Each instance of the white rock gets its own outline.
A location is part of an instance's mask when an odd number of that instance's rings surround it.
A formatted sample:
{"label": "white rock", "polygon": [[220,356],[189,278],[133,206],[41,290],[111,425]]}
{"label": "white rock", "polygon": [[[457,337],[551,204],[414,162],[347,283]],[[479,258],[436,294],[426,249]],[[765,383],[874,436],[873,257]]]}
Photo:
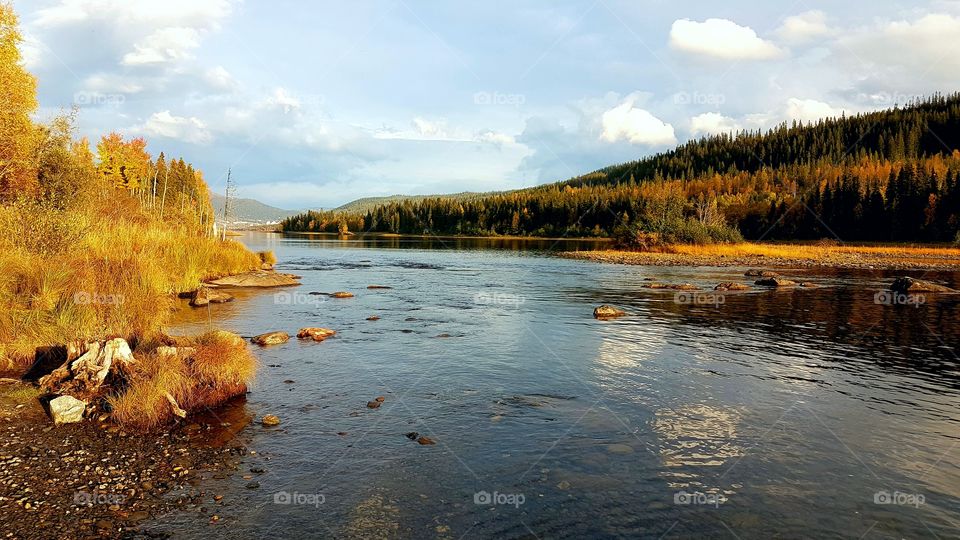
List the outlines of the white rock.
{"label": "white rock", "polygon": [[82,421],[84,412],[86,407],[86,403],[71,396],[67,395],[55,398],[49,402],[50,415],[56,424],[73,423]]}

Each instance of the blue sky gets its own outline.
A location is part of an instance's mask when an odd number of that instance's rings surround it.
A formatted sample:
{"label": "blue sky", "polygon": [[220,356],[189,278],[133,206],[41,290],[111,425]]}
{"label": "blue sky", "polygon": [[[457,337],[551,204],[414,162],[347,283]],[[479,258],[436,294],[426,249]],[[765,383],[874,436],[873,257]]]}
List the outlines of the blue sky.
{"label": "blue sky", "polygon": [[148,138],[151,151],[181,155],[202,169],[213,189],[220,191],[229,167],[243,195],[285,208],[330,207],[364,196],[502,190],[555,181],[667,149],[693,137],[889,107],[932,92],[957,91],[960,59],[951,49],[960,39],[960,1],[908,2],[749,2],[585,1],[463,2],[376,0],[351,3],[257,0],[13,0],[26,34],[24,61],[40,80],[41,118],[78,104],[80,131],[93,139],[112,130]]}

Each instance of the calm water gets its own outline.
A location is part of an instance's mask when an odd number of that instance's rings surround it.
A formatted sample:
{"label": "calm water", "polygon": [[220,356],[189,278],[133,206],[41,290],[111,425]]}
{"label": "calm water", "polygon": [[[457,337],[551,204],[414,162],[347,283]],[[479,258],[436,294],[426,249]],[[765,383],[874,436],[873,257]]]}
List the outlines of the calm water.
{"label": "calm water", "polygon": [[[242,411],[251,415],[278,414],[284,422],[278,429],[251,425],[253,455],[243,465],[263,468],[255,490],[239,475],[209,484],[209,492],[227,495],[218,526],[184,514],[168,520],[184,538],[863,538],[960,538],[960,362],[955,349],[960,331],[960,298],[929,298],[920,306],[878,306],[873,295],[892,279],[882,272],[783,272],[822,285],[816,289],[729,294],[717,302],[698,305],[676,303],[674,293],[641,289],[645,278],[711,287],[721,281],[745,281],[743,269],[627,267],[557,259],[535,251],[452,244],[379,246],[329,239],[251,235],[244,239],[254,249],[273,249],[280,259],[279,269],[304,276],[301,288],[244,293],[232,304],[182,313],[178,332],[196,331],[212,324],[246,335],[318,325],[338,330],[338,336],[323,343],[292,342],[257,351],[263,367]],[[621,306],[630,316],[613,321],[594,321],[591,310],[602,302]],[[330,300],[307,292],[355,291],[356,299]],[[424,447],[404,436],[412,430],[437,441]],[[959,286],[958,274],[930,274],[926,277]],[[381,409],[368,410],[365,403],[381,395],[387,397]],[[275,494],[291,493],[293,504],[275,504]],[[388,285],[392,290],[366,290],[370,284]]]}

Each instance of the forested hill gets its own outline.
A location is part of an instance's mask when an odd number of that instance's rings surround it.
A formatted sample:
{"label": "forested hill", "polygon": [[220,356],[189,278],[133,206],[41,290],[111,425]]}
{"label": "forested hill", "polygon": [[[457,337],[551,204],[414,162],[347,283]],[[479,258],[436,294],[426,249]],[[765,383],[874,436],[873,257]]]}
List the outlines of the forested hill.
{"label": "forested hill", "polygon": [[960,147],[960,93],[947,96],[939,95],[907,106],[849,117],[823,120],[815,124],[783,124],[765,133],[761,131],[719,135],[690,141],[673,150],[637,161],[608,167],[589,175],[567,181],[570,185],[623,183],[635,180],[663,178],[690,178],[732,171],[754,172],[766,168],[777,168],[785,165],[821,162],[834,164],[874,160],[898,161],[951,152]]}
{"label": "forested hill", "polygon": [[288,231],[358,231],[478,235],[587,236],[650,237],[667,242],[703,242],[737,240],[740,234],[749,239],[808,239],[833,238],[845,241],[956,241],[960,234],[960,94],[951,94],[880,112],[821,121],[813,125],[780,126],[766,133],[748,132],[734,136],[722,135],[689,142],[672,151],[553,184],[469,200],[442,198],[387,203],[364,212],[311,212],[285,220],[281,226]]}

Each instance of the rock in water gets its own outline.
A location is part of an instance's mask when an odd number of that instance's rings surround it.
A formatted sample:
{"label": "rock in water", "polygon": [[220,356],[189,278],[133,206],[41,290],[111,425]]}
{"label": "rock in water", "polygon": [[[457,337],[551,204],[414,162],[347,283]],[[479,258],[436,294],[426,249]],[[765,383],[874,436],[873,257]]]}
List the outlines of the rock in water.
{"label": "rock in water", "polygon": [[366,319],[368,321],[376,321],[380,320],[380,317],[378,316],[371,316]]}
{"label": "rock in water", "polygon": [[275,345],[284,343],[289,340],[289,334],[281,331],[276,331],[255,336],[250,340],[254,343],[263,346]]}
{"label": "rock in water", "polygon": [[353,298],[355,294],[348,292],[343,291],[339,291],[331,294],[329,295],[333,298]]}
{"label": "rock in water", "polygon": [[261,271],[263,270],[221,278],[208,282],[213,285],[227,287],[259,287],[263,288],[289,286],[295,286],[300,284],[299,280],[301,276],[270,271]]}
{"label": "rock in water", "polygon": [[49,402],[49,407],[50,415],[55,424],[75,423],[83,420],[83,415],[86,407],[86,403],[71,396],[66,395],[55,398]]}
{"label": "rock in water", "polygon": [[768,278],[779,277],[779,274],[777,272],[766,270],[751,269],[746,271],[744,275],[748,277],[761,277]]}
{"label": "rock in water", "polygon": [[316,327],[301,328],[296,336],[300,339],[312,339],[315,341],[323,341],[328,338],[335,335],[335,331],[328,329]]}
{"label": "rock in water", "polygon": [[391,289],[393,288],[389,286],[379,285],[369,285],[366,289],[373,290],[384,290]]}
{"label": "rock in water", "polygon": [[367,407],[371,409],[375,409],[380,407],[382,403],[381,401],[371,401],[367,402]]}
{"label": "rock in water", "polygon": [[593,313],[595,318],[600,319],[606,319],[618,317],[626,315],[626,312],[612,306],[607,305],[603,305],[596,308]]}
{"label": "rock in water", "polygon": [[437,444],[433,440],[425,436],[420,436],[417,440],[417,442],[421,445],[432,445]]}
{"label": "rock in water", "polygon": [[204,307],[211,303],[216,304],[229,302],[234,299],[232,296],[224,292],[206,287],[200,287],[194,294],[189,303],[190,306],[195,307]]}
{"label": "rock in water", "polygon": [[278,425],[282,422],[279,417],[275,415],[266,415],[261,419],[261,424],[265,426],[274,426]]}
{"label": "rock in water", "polygon": [[717,285],[713,290],[720,291],[737,291],[748,290],[752,288],[747,285],[739,283],[733,282],[724,282]]}
{"label": "rock in water", "polygon": [[889,289],[900,294],[905,294],[921,292],[944,292],[949,293],[958,291],[945,286],[922,280],[909,277],[899,277],[894,280]]}
{"label": "rock in water", "polygon": [[770,277],[757,280],[755,283],[756,285],[772,287],[788,287],[797,285],[797,283],[793,281],[777,277]]}

